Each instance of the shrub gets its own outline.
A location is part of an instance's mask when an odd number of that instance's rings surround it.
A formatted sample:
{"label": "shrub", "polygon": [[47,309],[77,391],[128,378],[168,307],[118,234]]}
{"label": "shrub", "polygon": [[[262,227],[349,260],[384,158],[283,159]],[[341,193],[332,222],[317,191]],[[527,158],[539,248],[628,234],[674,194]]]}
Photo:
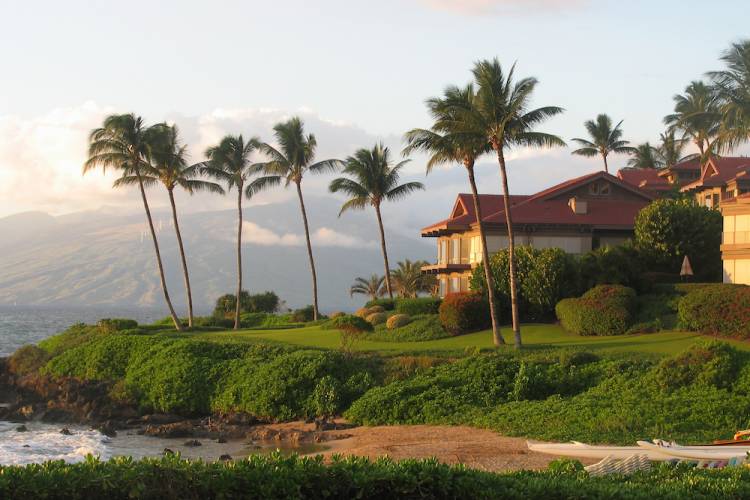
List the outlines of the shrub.
{"label": "shrub", "polygon": [[8,368],[9,372],[15,375],[22,376],[36,371],[46,363],[49,358],[49,354],[44,350],[34,345],[24,345],[15,351],[8,359]]}
{"label": "shrub", "polygon": [[371,313],[365,318],[367,322],[374,326],[382,324],[386,322],[388,318],[387,314],[384,312],[374,312],[376,313]]}
{"label": "shrub", "polygon": [[355,311],[354,315],[363,319],[369,314],[369,308],[367,307],[362,307],[364,308],[360,308]]}
{"label": "shrub", "polygon": [[648,270],[665,272],[678,273],[684,256],[689,256],[697,280],[720,281],[722,267],[720,250],[722,226],[722,216],[718,211],[697,205],[693,200],[682,200],[660,199],[651,203],[639,212],[635,220],[635,245],[642,255]]}
{"label": "shrub", "polygon": [[[545,320],[553,316],[555,304],[563,298],[579,294],[576,259],[559,248],[539,249],[528,246],[517,246],[515,251],[517,275],[519,286],[519,312],[522,320]],[[490,257],[490,268],[496,288],[495,295],[500,307],[501,317],[510,317],[510,301],[508,252],[504,249]],[[474,269],[471,279],[471,289],[477,291],[486,297],[484,269],[481,265]]]}
{"label": "shrub", "polygon": [[309,305],[302,308],[294,310],[291,316],[291,321],[295,323],[304,323],[308,322],[313,321],[314,317],[314,305]]}
{"label": "shrub", "polygon": [[107,333],[98,327],[81,323],[76,323],[60,334],[50,337],[39,342],[39,347],[48,352],[51,356],[55,356],[65,351],[85,343],[96,338],[107,335]]}
{"label": "shrub", "polygon": [[672,390],[694,384],[706,384],[721,388],[730,388],[735,381],[741,365],[741,359],[738,351],[725,343],[714,341],[704,341],[675,356],[665,359],[659,363],[654,372],[654,376],[661,389]]}
{"label": "shrub", "polygon": [[373,306],[371,306],[367,308],[367,315],[368,315],[385,312],[385,308],[381,306],[377,305]]}
{"label": "shrub", "polygon": [[448,294],[442,302],[439,309],[439,318],[441,323],[445,330],[454,335],[464,334],[485,329],[489,327],[491,323],[489,313],[489,307],[487,302],[480,294],[471,292]]}
{"label": "shrub", "polygon": [[586,292],[581,298],[574,298],[564,299],[557,304],[556,311],[558,319],[566,330],[581,335],[618,335],[626,332],[632,321],[635,302],[635,293],[633,289],[618,285],[599,285]]}
{"label": "shrub", "polygon": [[382,307],[387,311],[394,310],[395,306],[395,300],[388,298],[380,298],[378,299],[368,300],[370,301],[366,302],[364,308],[369,308],[373,306],[378,306]]}
{"label": "shrub", "polygon": [[344,315],[332,319],[328,322],[326,327],[330,329],[336,329],[344,331],[358,333],[373,331],[373,325],[363,318],[352,315]]}
{"label": "shrub", "polygon": [[98,321],[97,326],[107,333],[130,329],[134,329],[138,327],[137,321],[130,319],[126,319],[116,318],[112,319],[106,318]]}
{"label": "shrub", "polygon": [[644,288],[642,259],[639,251],[634,248],[632,244],[628,243],[612,247],[604,246],[589,252],[581,256],[578,261],[578,286],[580,291],[585,291],[602,284],[618,284],[640,290]]}
{"label": "shrub", "polygon": [[339,311],[337,311],[330,314],[329,318],[334,319],[338,317],[345,316],[346,314],[346,313]]}
{"label": "shrub", "polygon": [[411,322],[411,317],[407,314],[395,314],[388,318],[386,323],[386,327],[390,330],[398,328],[405,326]]}
{"label": "shrub", "polygon": [[315,416],[326,418],[332,418],[336,413],[340,404],[340,391],[339,382],[329,374],[320,379],[316,385],[312,395],[311,402]]}
{"label": "shrub", "polygon": [[736,285],[719,284],[711,286],[704,286],[693,290],[679,300],[678,315],[680,326],[689,330],[709,334],[735,337],[745,339],[750,337],[750,287]]}
{"label": "shrub", "polygon": [[[240,313],[256,313],[260,312],[273,313],[277,311],[280,301],[279,297],[273,291],[268,291],[252,295],[244,290],[240,292]],[[213,313],[214,316],[222,318],[234,315],[236,310],[236,294],[226,294],[218,298]]]}
{"label": "shrub", "polygon": [[403,298],[397,300],[395,309],[398,313],[412,315],[437,314],[442,300],[437,297],[419,297],[417,298]]}
{"label": "shrub", "polygon": [[367,335],[367,339],[392,342],[407,342],[435,340],[452,336],[443,327],[437,315],[427,315],[414,317],[409,323],[403,326],[391,329],[385,328],[378,329],[373,333]]}

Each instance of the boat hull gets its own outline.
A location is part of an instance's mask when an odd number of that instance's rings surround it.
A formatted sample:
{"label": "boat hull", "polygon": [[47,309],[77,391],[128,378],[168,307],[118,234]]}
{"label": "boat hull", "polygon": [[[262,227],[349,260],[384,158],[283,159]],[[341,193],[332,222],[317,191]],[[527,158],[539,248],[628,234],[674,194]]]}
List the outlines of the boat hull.
{"label": "boat hull", "polygon": [[580,442],[560,443],[526,442],[530,451],[558,456],[564,456],[580,458],[602,459],[608,457],[619,459],[625,459],[637,455],[646,455],[650,460],[657,461],[664,461],[673,459],[675,457],[656,451],[647,450],[638,446],[606,446],[588,445]]}
{"label": "boat hull", "polygon": [[667,455],[673,458],[699,460],[729,460],[733,458],[745,458],[750,450],[750,446],[712,446],[708,445],[696,446],[664,445],[657,444],[645,441],[638,441],[637,443],[640,448],[652,452]]}

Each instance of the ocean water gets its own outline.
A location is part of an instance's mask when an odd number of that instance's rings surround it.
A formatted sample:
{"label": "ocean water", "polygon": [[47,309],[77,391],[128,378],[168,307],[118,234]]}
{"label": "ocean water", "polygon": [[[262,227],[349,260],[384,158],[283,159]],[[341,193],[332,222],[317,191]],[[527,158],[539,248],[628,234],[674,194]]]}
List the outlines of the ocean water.
{"label": "ocean water", "polygon": [[54,308],[11,306],[0,306],[0,357],[10,355],[19,347],[25,344],[36,343],[48,337],[64,330],[73,324],[80,322],[92,324],[103,318],[131,318],[143,323],[150,323],[167,315],[164,311],[148,309],[132,308]]}

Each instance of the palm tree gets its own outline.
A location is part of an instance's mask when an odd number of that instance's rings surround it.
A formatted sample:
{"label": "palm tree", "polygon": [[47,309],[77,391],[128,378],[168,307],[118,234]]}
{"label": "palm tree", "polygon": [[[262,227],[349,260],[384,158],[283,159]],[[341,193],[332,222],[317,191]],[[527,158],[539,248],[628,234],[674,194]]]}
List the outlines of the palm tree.
{"label": "palm tree", "polygon": [[404,160],[394,165],[391,161],[389,148],[385,147],[380,142],[370,150],[362,148],[356,151],[354,155],[347,158],[342,173],[348,175],[353,178],[342,177],[334,179],[330,184],[330,191],[334,193],[341,191],[345,193],[350,197],[342,206],[339,215],[350,209],[364,209],[367,205],[371,205],[375,211],[378,224],[385,269],[385,282],[388,295],[392,300],[393,296],[384,230],[381,212],[381,204],[385,201],[396,201],[404,198],[415,191],[424,189],[424,185],[419,182],[410,182],[399,184],[400,171],[409,160]]}
{"label": "palm tree", "polygon": [[627,161],[627,166],[633,168],[657,169],[662,167],[665,164],[659,156],[658,150],[646,142],[635,147],[631,153],[631,158]]}
{"label": "palm tree", "polygon": [[709,73],[718,90],[721,101],[721,109],[723,116],[724,128],[723,133],[726,137],[727,145],[735,146],[750,139],[750,40],[743,40],[732,44],[730,48],[722,55],[721,59],[726,65],[726,69]]}
{"label": "palm tree", "polygon": [[719,107],[719,98],[716,88],[699,81],[693,81],[686,88],[684,94],[674,95],[675,107],[675,113],[665,116],[664,121],[671,131],[680,132],[684,138],[689,138],[699,150],[701,167],[705,167],[709,159],[721,149],[720,135],[722,124],[722,117]]}
{"label": "palm tree", "polygon": [[160,280],[165,300],[175,327],[178,331],[182,331],[182,324],[176,314],[168,293],[158,242],[145,191],[142,172],[150,168],[153,145],[150,127],[146,127],[142,118],[131,113],[119,115],[110,115],[105,119],[102,127],[93,130],[90,134],[89,139],[88,157],[83,168],[83,174],[100,166],[104,173],[109,168],[117,170],[124,176],[134,176],[138,184],[155,251]]}
{"label": "palm tree", "polygon": [[511,299],[511,307],[515,346],[520,349],[521,345],[514,249],[514,236],[506,169],[505,150],[515,147],[543,147],[564,146],[565,142],[555,135],[534,131],[533,127],[550,118],[563,112],[563,108],[551,106],[529,109],[531,97],[538,82],[535,78],[524,78],[514,83],[514,64],[506,76],[499,61],[495,59],[491,61],[480,61],[475,64],[473,72],[477,90],[473,108],[466,116],[473,118],[475,125],[471,128],[483,130],[487,141],[495,152],[499,163],[509,247],[509,284]]}
{"label": "palm tree", "polygon": [[313,174],[336,170],[343,163],[339,160],[331,159],[313,163],[317,142],[313,134],[305,135],[303,123],[298,117],[293,117],[288,121],[276,124],[273,129],[275,138],[279,145],[279,150],[266,143],[261,144],[260,150],[270,159],[266,162],[259,164],[267,176],[269,183],[278,184],[282,179],[287,187],[293,183],[297,191],[304,227],[308,254],[312,276],[314,321],[319,315],[317,281],[314,259],[312,250],[308,220],[301,186],[304,175],[309,172]]}
{"label": "palm tree", "polygon": [[350,289],[350,296],[354,296],[355,294],[359,294],[368,296],[374,300],[384,295],[384,277],[374,274],[368,279],[360,277],[355,278],[355,282]]}
{"label": "palm tree", "polygon": [[140,177],[133,175],[125,175],[115,181],[115,187],[142,183],[146,188],[159,182],[166,188],[169,197],[174,225],[181,259],[188,309],[188,326],[193,327],[193,303],[187,261],[177,215],[174,193],[175,187],[180,187],[192,195],[198,191],[206,191],[224,194],[224,190],[217,184],[195,178],[199,175],[198,165],[189,166],[187,162],[187,146],[180,143],[177,127],[164,124],[158,124],[151,127],[147,132],[150,142],[154,145],[152,149],[152,164],[143,168]]}
{"label": "palm tree", "polygon": [[680,162],[691,158],[694,155],[683,156],[683,151],[686,143],[685,139],[677,139],[673,130],[668,132],[660,134],[660,143],[657,149],[657,155],[665,168],[670,168]]}
{"label": "palm tree", "polygon": [[397,263],[397,268],[391,271],[392,278],[394,287],[400,296],[406,298],[415,298],[421,293],[431,293],[435,286],[435,279],[434,275],[427,275],[422,273],[421,268],[429,263],[420,260],[414,261],[407,259]]}
{"label": "palm tree", "polygon": [[205,153],[208,160],[198,165],[202,173],[227,184],[227,190],[237,188],[237,204],[238,216],[237,239],[237,286],[234,329],[240,329],[240,323],[242,284],[242,251],[241,253],[243,217],[242,205],[243,195],[248,199],[272,184],[275,180],[262,177],[249,181],[252,176],[259,173],[260,169],[251,160],[251,156],[259,147],[261,143],[260,139],[255,136],[246,141],[242,135],[237,136],[227,135],[221,140],[219,144],[208,148]]}
{"label": "palm tree", "polygon": [[605,171],[608,173],[608,163],[607,159],[610,153],[619,153],[632,154],[634,148],[628,146],[629,142],[621,139],[623,133],[621,128],[622,120],[613,128],[611,118],[605,114],[599,114],[595,120],[589,120],[584,123],[591,140],[579,138],[574,138],[571,140],[582,147],[571,152],[574,154],[589,157],[601,155],[603,159]]}
{"label": "palm tree", "polygon": [[475,96],[474,87],[470,84],[463,88],[452,86],[446,89],[442,98],[430,98],[425,102],[434,121],[431,129],[413,129],[405,134],[406,145],[403,154],[409,154],[414,151],[422,151],[431,155],[425,167],[428,175],[436,165],[456,163],[463,165],[467,173],[481,242],[482,258],[485,282],[489,303],[494,345],[500,345],[505,343],[501,335],[493,282],[489,262],[489,256],[486,239],[486,229],[481,216],[481,204],[475,178],[475,162],[478,157],[492,150],[482,130],[472,129],[474,122],[466,117],[467,111],[472,109]]}

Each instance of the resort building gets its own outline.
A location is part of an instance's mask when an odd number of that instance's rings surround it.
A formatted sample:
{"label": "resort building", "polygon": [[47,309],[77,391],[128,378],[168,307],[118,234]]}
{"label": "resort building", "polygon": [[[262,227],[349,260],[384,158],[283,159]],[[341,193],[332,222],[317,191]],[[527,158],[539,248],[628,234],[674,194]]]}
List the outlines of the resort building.
{"label": "resort building", "polygon": [[[533,195],[514,195],[509,199],[514,227],[516,245],[530,245],[537,248],[559,247],[571,254],[581,254],[602,246],[615,246],[632,237],[635,217],[640,210],[654,199],[654,195],[605,172],[601,171],[567,181]],[[434,237],[437,241],[437,263],[422,268],[423,272],[438,275],[440,297],[449,293],[469,290],[469,279],[472,269],[482,261],[482,252],[476,215],[471,194],[459,194],[448,218],[422,229],[421,237]],[[486,229],[488,252],[493,254],[507,247],[508,240],[505,219],[503,195],[484,195],[480,196],[481,217]]]}
{"label": "resort building", "polygon": [[733,283],[750,285],[750,193],[746,193],[725,201],[721,206],[721,210],[723,217],[723,234],[721,247],[723,266],[723,282],[728,283]]}
{"label": "resort building", "polygon": [[633,168],[627,167],[618,171],[617,176],[619,179],[631,185],[639,188],[649,193],[656,198],[660,198],[668,196],[676,187],[668,180],[666,176],[662,176],[660,170],[648,168]]}
{"label": "resort building", "polygon": [[[681,191],[693,194],[699,204],[711,208],[719,208],[724,201],[730,200],[750,191],[750,158],[742,157],[714,157],[709,160],[705,168],[698,178],[686,184],[681,182]],[[698,160],[693,160],[685,163],[697,164]]]}
{"label": "resort building", "polygon": [[657,170],[658,176],[666,180],[671,185],[683,186],[691,183],[699,179],[701,175],[701,166],[698,158],[692,159],[678,163],[673,166]]}

